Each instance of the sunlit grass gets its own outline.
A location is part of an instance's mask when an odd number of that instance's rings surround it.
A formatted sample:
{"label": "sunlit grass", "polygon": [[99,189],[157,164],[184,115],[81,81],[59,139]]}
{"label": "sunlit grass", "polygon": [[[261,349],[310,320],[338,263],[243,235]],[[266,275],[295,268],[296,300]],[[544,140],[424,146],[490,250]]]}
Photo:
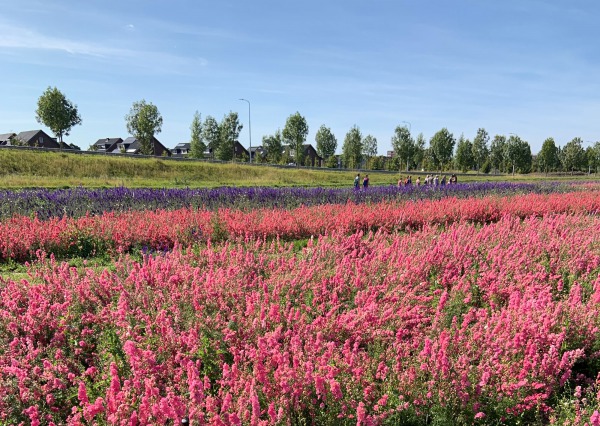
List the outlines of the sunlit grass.
{"label": "sunlit grass", "polygon": [[[56,188],[81,186],[88,187],[113,187],[117,186],[158,188],[175,187],[262,186],[316,186],[331,187],[350,186],[357,171],[318,170],[314,169],[273,167],[232,163],[212,163],[201,161],[175,161],[166,159],[128,158],[109,155],[105,156],[62,153],[40,152],[0,149],[0,188],[10,189],[34,187]],[[459,182],[472,181],[526,181],[551,179],[556,180],[556,176],[548,177],[540,174],[522,175],[489,175],[472,173],[459,176]],[[361,175],[369,173],[371,185],[385,185],[396,184],[400,176],[407,176],[406,172],[361,171]],[[596,175],[584,175],[577,178],[589,179]],[[559,179],[574,179],[572,176],[564,176]],[[413,170],[413,181],[417,178]]]}

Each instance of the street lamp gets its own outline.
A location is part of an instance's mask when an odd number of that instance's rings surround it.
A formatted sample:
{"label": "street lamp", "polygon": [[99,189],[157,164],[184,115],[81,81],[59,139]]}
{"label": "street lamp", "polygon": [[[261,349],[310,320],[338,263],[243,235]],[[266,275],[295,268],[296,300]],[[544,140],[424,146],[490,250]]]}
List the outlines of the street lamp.
{"label": "street lamp", "polygon": [[[402,121],[402,123],[408,124],[409,133],[410,135],[411,129],[411,123],[407,121]],[[407,168],[406,170],[408,173],[409,169],[409,157],[407,154]]]}
{"label": "street lamp", "polygon": [[242,98],[238,99],[241,101],[244,101],[248,103],[248,107],[249,125],[249,151],[250,155],[249,158],[249,162],[252,163],[252,154],[251,147],[252,149],[251,142],[251,118],[250,101],[246,99]]}

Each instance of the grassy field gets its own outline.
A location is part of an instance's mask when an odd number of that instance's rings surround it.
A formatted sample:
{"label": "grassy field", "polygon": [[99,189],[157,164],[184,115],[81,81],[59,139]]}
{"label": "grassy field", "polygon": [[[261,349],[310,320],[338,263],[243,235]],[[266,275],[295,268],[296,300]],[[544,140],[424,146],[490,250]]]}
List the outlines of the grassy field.
{"label": "grassy field", "polygon": [[[356,172],[258,166],[236,163],[226,164],[197,161],[174,161],[165,159],[129,158],[114,156],[106,156],[0,149],[0,188],[11,189],[34,187],[56,188],[81,186],[90,187],[113,187],[117,186],[136,187],[203,187],[234,186],[314,186],[335,187],[351,185]],[[500,176],[471,174],[467,176],[460,176],[458,181],[493,180],[506,180],[515,181],[548,179],[542,175],[534,175]],[[371,185],[384,185],[395,184],[402,173],[367,171],[370,177]]]}

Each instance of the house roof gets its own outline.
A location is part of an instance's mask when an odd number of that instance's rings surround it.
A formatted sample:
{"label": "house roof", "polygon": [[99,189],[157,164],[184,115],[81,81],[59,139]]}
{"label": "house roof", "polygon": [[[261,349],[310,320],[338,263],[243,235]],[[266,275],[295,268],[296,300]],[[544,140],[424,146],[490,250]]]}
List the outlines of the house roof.
{"label": "house roof", "polygon": [[97,145],[103,145],[107,144],[111,145],[118,142],[122,141],[122,139],[120,138],[101,138],[103,139],[98,139],[98,141],[94,144]]}
{"label": "house roof", "polygon": [[[129,153],[136,153],[140,148],[140,143],[135,137],[131,136],[119,143],[122,145],[127,145],[126,148],[126,152]],[[153,144],[157,144],[161,146],[162,146],[165,151],[170,152],[170,150],[162,145],[162,143],[155,137],[153,137]]]}
{"label": "house roof", "polygon": [[32,130],[28,131],[20,132],[17,136],[17,138],[23,141],[28,142],[33,138],[40,132],[44,133],[46,133],[41,130]]}
{"label": "house roof", "polygon": [[175,149],[179,148],[182,149],[187,149],[191,148],[191,143],[187,142],[183,142],[178,144],[175,146]]}
{"label": "house roof", "polygon": [[4,134],[0,134],[0,141],[7,141],[17,135],[14,133],[6,133]]}

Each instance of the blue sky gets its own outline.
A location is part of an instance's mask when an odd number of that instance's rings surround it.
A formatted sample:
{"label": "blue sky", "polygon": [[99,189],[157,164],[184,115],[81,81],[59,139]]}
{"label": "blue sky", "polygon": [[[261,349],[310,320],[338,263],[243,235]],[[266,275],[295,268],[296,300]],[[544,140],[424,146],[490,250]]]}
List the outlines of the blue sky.
{"label": "blue sky", "polygon": [[593,0],[503,0],[462,0],[284,1],[100,0],[72,1],[0,0],[0,95],[0,133],[45,128],[34,120],[37,99],[48,86],[57,87],[79,108],[83,121],[65,140],[86,148],[101,137],[127,137],[124,117],[134,101],[143,99],[156,105],[165,120],[159,138],[168,148],[190,140],[190,125],[195,111],[220,119],[230,111],[237,111],[244,126],[239,141],[248,146],[248,105],[237,99],[245,98],[251,101],[252,145],[260,144],[263,137],[283,127],[288,116],[298,111],[306,118],[310,129],[307,141],[313,144],[316,131],[324,123],[337,136],[339,153],[346,133],[354,125],[377,138],[379,154],[388,151],[395,127],[408,121],[413,135],[422,132],[427,139],[445,126],[458,138],[462,133],[471,140],[480,126],[493,135],[515,133],[530,143],[535,154],[546,137],[553,137],[560,146],[577,136],[588,142],[600,140],[600,25],[600,2]]}

